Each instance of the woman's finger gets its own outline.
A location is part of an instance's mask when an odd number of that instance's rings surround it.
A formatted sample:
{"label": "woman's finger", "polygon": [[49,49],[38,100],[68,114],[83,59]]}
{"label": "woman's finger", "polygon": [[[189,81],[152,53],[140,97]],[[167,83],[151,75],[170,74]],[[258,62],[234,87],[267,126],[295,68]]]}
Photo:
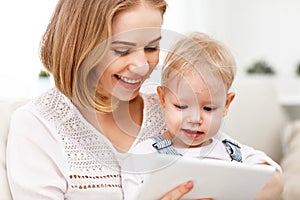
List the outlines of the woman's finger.
{"label": "woman's finger", "polygon": [[185,183],[178,186],[166,194],[161,200],[177,200],[184,196],[187,193],[192,190],[193,186],[193,185],[192,181],[189,181]]}

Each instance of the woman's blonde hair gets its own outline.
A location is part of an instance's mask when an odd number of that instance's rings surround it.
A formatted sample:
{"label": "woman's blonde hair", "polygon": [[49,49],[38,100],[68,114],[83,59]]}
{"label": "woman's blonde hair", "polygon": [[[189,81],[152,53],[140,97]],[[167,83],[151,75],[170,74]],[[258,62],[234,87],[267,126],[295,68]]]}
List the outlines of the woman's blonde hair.
{"label": "woman's blonde hair", "polygon": [[103,57],[109,45],[107,41],[112,35],[111,27],[114,16],[123,11],[144,3],[160,10],[162,15],[166,12],[166,4],[165,0],[59,0],[55,10],[41,41],[40,54],[41,60],[47,70],[52,73],[54,78],[56,87],[65,95],[69,98],[76,98],[85,108],[92,108],[102,112],[112,112],[111,100],[96,91],[95,84],[91,78],[97,64]]}
{"label": "woman's blonde hair", "polygon": [[208,70],[216,75],[221,78],[227,90],[229,90],[233,82],[235,76],[236,70],[237,65],[233,55],[225,45],[203,33],[199,32],[193,32],[186,37],[178,41],[175,45],[172,51],[170,51],[166,57],[163,70],[162,77],[162,85],[166,85],[167,81],[169,80],[171,71],[175,69],[178,75],[182,77],[185,73],[195,69],[200,73],[204,70]]}

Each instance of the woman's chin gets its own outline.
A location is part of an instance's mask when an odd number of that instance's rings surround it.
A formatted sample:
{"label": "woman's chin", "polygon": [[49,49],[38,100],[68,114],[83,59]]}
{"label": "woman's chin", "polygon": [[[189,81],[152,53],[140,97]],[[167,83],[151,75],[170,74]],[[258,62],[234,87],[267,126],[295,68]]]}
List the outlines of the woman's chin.
{"label": "woman's chin", "polygon": [[139,93],[140,92],[136,91],[132,93],[124,93],[116,94],[115,93],[114,98],[120,101],[122,101],[126,102],[134,100],[138,95]]}

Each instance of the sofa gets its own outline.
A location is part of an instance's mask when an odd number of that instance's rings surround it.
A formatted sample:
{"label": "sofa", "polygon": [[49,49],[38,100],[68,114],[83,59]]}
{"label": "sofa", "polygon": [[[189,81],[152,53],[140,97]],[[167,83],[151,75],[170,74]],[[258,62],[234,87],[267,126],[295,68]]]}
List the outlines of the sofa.
{"label": "sofa", "polygon": [[274,160],[281,165],[283,171],[284,187],[283,194],[277,199],[286,200],[300,200],[300,121],[293,118],[286,108],[279,103],[278,98],[276,85],[273,78],[269,77],[255,76],[236,80],[232,88],[232,89],[236,94],[236,99],[234,100],[228,113],[224,120],[223,130],[228,134],[242,143],[246,144],[255,148],[263,151],[267,154]]}
{"label": "sofa", "polygon": [[21,98],[13,98],[15,99],[7,98],[1,98],[0,101],[0,199],[7,200],[12,200],[6,174],[6,145],[9,128],[10,118],[14,110],[20,106],[26,103],[29,99]]}
{"label": "sofa", "polygon": [[[300,166],[300,122],[296,121],[294,122],[290,120],[287,112],[278,102],[275,88],[271,78],[245,78],[241,79],[237,79],[231,89],[236,92],[236,97],[232,104],[228,114],[225,118],[222,129],[231,136],[243,143],[265,152],[282,166],[284,179],[284,191],[281,198],[283,200],[293,200],[300,199]],[[10,118],[13,111],[18,107],[28,101],[28,99],[12,99],[2,98],[0,101],[0,118],[1,124],[0,128],[1,152],[0,159],[1,163],[0,170],[0,199],[10,200],[11,196],[7,180],[5,160],[6,144],[9,127]]]}

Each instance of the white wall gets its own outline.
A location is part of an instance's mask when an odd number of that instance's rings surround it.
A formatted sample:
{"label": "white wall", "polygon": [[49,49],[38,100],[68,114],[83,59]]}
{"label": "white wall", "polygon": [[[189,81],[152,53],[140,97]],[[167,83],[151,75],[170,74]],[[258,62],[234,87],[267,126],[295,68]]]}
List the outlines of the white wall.
{"label": "white wall", "polygon": [[269,64],[273,66],[279,76],[287,78],[295,75],[295,66],[300,60],[300,0],[204,0],[168,0],[169,8],[166,14],[164,28],[176,30],[180,32],[201,31],[208,33],[225,43],[234,53],[240,68],[240,73],[245,72],[245,69],[255,61],[261,59],[265,59]]}
{"label": "white wall", "polygon": [[[206,32],[228,45],[235,55],[238,63],[240,67],[239,72],[242,74],[249,65],[256,60],[261,58],[265,59],[273,66],[280,76],[288,78],[294,75],[295,66],[297,62],[300,62],[300,0],[294,0],[186,0],[168,0],[169,6],[165,18],[165,22],[163,28],[179,32],[200,31]],[[57,1],[58,0],[20,0],[8,1],[0,0],[0,23],[1,27],[0,36],[0,56],[1,60],[0,69],[0,87],[1,95],[8,93],[11,95],[17,92],[27,94],[31,87],[36,84],[38,73],[42,66],[39,59],[38,50],[41,37],[46,27]],[[155,72],[153,77],[158,80],[159,72]]]}
{"label": "white wall", "polygon": [[0,23],[1,27],[0,36],[0,92],[1,90],[0,96],[24,96],[32,94],[37,90],[38,73],[43,67],[39,58],[39,42],[51,16],[57,0],[6,0],[8,1],[0,0]]}

